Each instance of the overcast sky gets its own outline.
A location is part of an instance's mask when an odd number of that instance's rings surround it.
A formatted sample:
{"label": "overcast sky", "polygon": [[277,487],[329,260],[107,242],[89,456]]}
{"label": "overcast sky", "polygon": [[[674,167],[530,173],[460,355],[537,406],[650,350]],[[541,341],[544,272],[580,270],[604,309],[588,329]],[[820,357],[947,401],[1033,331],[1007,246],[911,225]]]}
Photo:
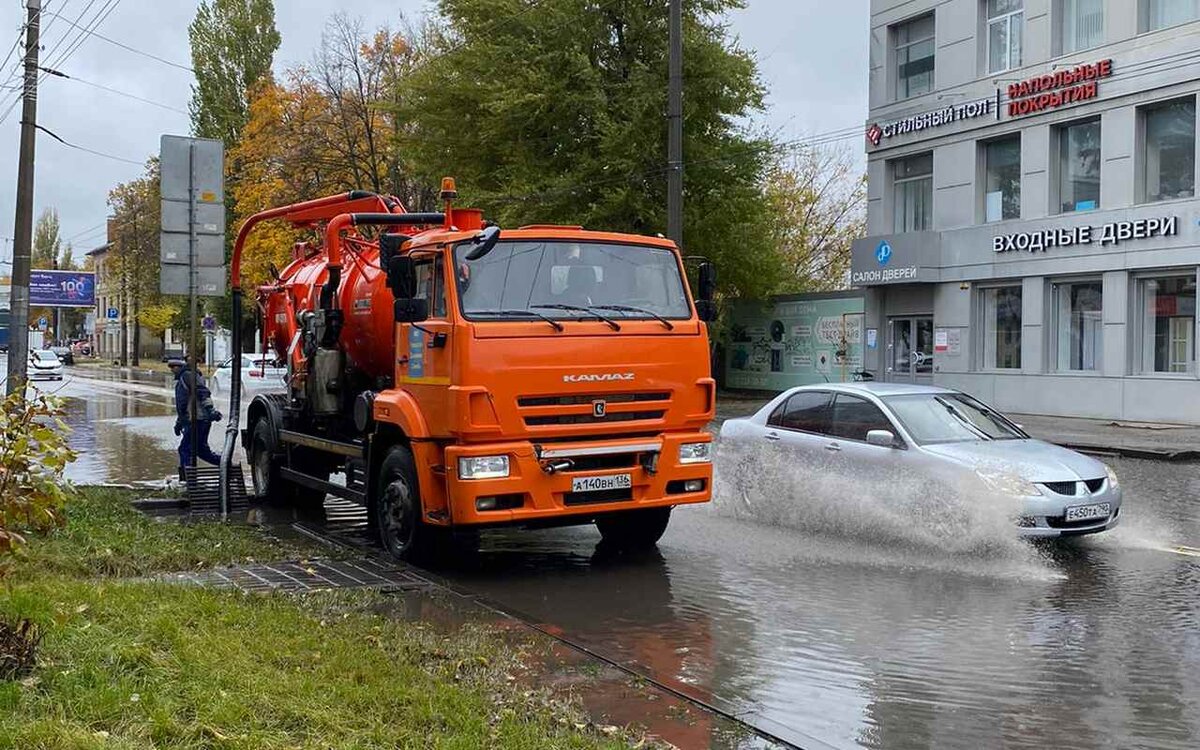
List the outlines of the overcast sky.
{"label": "overcast sky", "polygon": [[[88,17],[111,0],[44,0],[42,62],[75,77],[154,101],[171,109],[144,103],[75,81],[48,77],[39,88],[38,122],[67,141],[139,163],[157,152],[161,133],[188,135],[191,73],[133,53],[94,37],[86,38],[66,60],[60,60],[79,34],[70,24],[92,2]],[[748,0],[749,7],[728,19],[742,45],[755,52],[770,93],[769,110],[761,123],[789,140],[863,124],[866,116],[868,0]],[[138,177],[141,167],[71,149],[40,132],[37,141],[35,215],[47,206],[59,209],[63,237],[76,245],[76,257],[103,242],[107,192],[116,183]],[[394,21],[401,12],[417,17],[432,4],[425,0],[276,0],[277,23],[283,43],[276,57],[276,70],[310,59],[326,21],[337,9],[363,19],[368,27]],[[101,35],[181,65],[191,64],[186,30],[198,4],[192,0],[116,0],[115,8],[98,29]],[[0,259],[11,260],[20,107],[19,103],[0,123]],[[0,0],[0,56],[9,52],[25,19],[24,0]],[[14,53],[0,76],[0,115],[15,101],[12,86],[20,82]],[[847,148],[861,150],[861,138],[841,142]],[[64,19],[51,16],[61,10]]]}

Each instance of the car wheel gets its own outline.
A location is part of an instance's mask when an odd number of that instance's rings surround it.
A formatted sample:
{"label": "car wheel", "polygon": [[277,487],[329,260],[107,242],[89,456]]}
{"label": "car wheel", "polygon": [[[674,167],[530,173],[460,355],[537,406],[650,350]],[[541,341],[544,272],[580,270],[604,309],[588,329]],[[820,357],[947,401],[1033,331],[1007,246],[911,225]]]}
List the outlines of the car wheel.
{"label": "car wheel", "polygon": [[595,523],[605,543],[624,549],[645,549],[655,546],[668,527],[672,508],[668,507],[653,508],[602,514],[596,518]]}
{"label": "car wheel", "polygon": [[414,561],[424,558],[430,550],[431,531],[421,519],[422,509],[414,461],[411,453],[405,446],[393,446],[385,457],[381,467],[373,509],[375,523],[382,546],[396,559]]}

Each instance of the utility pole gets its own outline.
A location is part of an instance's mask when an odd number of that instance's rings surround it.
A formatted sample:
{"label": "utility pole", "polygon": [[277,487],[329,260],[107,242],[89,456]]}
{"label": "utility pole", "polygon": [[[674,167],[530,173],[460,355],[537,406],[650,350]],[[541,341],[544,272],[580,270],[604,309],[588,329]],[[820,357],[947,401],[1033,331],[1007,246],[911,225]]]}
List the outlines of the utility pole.
{"label": "utility pole", "polygon": [[683,85],[682,62],[682,0],[669,0],[669,76],[668,109],[669,132],[668,137],[668,199],[667,203],[668,225],[668,237],[682,248],[683,240],[683,156],[682,152],[683,130],[683,109],[682,105]]}
{"label": "utility pole", "polygon": [[8,354],[7,394],[24,393],[27,378],[29,323],[29,292],[33,219],[33,201],[40,16],[42,0],[27,0],[28,19],[26,29],[25,69],[15,216],[13,270],[11,288],[10,344]]}

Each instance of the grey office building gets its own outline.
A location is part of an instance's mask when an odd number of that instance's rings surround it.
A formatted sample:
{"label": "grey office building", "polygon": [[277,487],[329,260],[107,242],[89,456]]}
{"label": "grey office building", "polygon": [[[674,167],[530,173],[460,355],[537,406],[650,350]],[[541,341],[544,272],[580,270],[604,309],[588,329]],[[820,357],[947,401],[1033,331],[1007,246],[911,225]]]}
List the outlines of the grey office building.
{"label": "grey office building", "polygon": [[1196,199],[1197,95],[1200,90],[1200,0],[871,0],[870,113],[866,131],[869,184],[868,235],[853,245],[852,283],[866,291],[865,368],[886,380],[936,383],[961,388],[1007,411],[1129,420],[1200,423],[1200,376],[1197,369],[1196,287],[1200,261],[1200,203]]}

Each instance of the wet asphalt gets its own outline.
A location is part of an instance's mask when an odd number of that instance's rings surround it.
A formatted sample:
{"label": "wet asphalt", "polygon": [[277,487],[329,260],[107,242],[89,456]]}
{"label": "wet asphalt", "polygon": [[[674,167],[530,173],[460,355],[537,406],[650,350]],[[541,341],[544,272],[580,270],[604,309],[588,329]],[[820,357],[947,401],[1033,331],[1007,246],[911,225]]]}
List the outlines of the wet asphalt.
{"label": "wet asphalt", "polygon": [[[656,553],[623,556],[606,553],[592,527],[486,534],[479,555],[433,570],[439,576],[674,688],[733,714],[802,748],[1194,748],[1200,745],[1200,561],[1185,548],[1200,547],[1200,465],[1108,459],[1122,478],[1125,494],[1122,526],[1106,535],[1046,545],[1003,545],[986,554],[899,544],[904,534],[846,533],[845,524],[816,533],[788,528],[787,514],[771,513],[767,524],[723,504],[678,510]],[[173,404],[167,376],[113,376],[68,368],[65,382],[39,385],[68,398],[68,419],[80,458],[69,471],[76,483],[154,481],[174,473]],[[802,479],[761,502],[779,507],[803,506]]]}

